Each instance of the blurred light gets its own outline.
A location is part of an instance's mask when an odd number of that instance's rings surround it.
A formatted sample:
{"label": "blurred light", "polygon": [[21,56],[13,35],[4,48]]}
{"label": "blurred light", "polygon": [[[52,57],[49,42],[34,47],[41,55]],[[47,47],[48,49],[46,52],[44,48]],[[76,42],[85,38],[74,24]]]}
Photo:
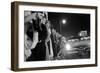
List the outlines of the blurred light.
{"label": "blurred light", "polygon": [[63,24],[66,24],[66,20],[64,18],[62,21]]}
{"label": "blurred light", "polygon": [[66,50],[71,50],[71,45],[70,44],[66,44],[65,48],[66,46]]}

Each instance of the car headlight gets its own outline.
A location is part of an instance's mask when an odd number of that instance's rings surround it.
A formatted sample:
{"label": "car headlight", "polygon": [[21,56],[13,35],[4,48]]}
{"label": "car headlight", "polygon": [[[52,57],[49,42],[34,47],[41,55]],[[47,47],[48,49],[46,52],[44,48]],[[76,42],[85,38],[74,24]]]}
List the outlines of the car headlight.
{"label": "car headlight", "polygon": [[65,46],[66,50],[71,50],[71,45],[67,43]]}

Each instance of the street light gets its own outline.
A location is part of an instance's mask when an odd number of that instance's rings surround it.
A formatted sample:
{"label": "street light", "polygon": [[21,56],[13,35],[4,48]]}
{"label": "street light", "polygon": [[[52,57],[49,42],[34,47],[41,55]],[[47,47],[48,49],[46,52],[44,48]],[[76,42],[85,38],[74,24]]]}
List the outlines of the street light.
{"label": "street light", "polygon": [[66,19],[62,19],[62,24],[66,24]]}
{"label": "street light", "polygon": [[62,19],[60,22],[60,34],[61,32],[61,26],[65,24],[66,24],[67,20],[66,22],[66,19]]}

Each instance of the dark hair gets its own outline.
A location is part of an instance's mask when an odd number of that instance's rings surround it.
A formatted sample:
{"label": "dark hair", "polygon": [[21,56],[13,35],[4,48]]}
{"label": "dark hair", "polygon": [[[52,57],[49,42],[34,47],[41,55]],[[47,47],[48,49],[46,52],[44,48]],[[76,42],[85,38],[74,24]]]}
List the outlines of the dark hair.
{"label": "dark hair", "polygon": [[32,20],[32,26],[36,32],[37,31],[39,30],[39,20],[38,19],[36,20]]}

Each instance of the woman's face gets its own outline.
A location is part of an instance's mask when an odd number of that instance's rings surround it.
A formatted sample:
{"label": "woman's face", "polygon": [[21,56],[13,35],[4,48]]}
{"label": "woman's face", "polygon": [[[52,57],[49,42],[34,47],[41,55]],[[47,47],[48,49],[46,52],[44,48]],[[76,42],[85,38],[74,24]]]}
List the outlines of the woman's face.
{"label": "woman's face", "polygon": [[39,19],[43,19],[44,15],[44,13],[38,13],[38,15]]}
{"label": "woman's face", "polygon": [[25,17],[31,15],[31,12],[29,11],[25,11],[24,14]]}
{"label": "woman's face", "polygon": [[41,21],[42,24],[46,24],[47,19],[46,18],[42,18]]}

